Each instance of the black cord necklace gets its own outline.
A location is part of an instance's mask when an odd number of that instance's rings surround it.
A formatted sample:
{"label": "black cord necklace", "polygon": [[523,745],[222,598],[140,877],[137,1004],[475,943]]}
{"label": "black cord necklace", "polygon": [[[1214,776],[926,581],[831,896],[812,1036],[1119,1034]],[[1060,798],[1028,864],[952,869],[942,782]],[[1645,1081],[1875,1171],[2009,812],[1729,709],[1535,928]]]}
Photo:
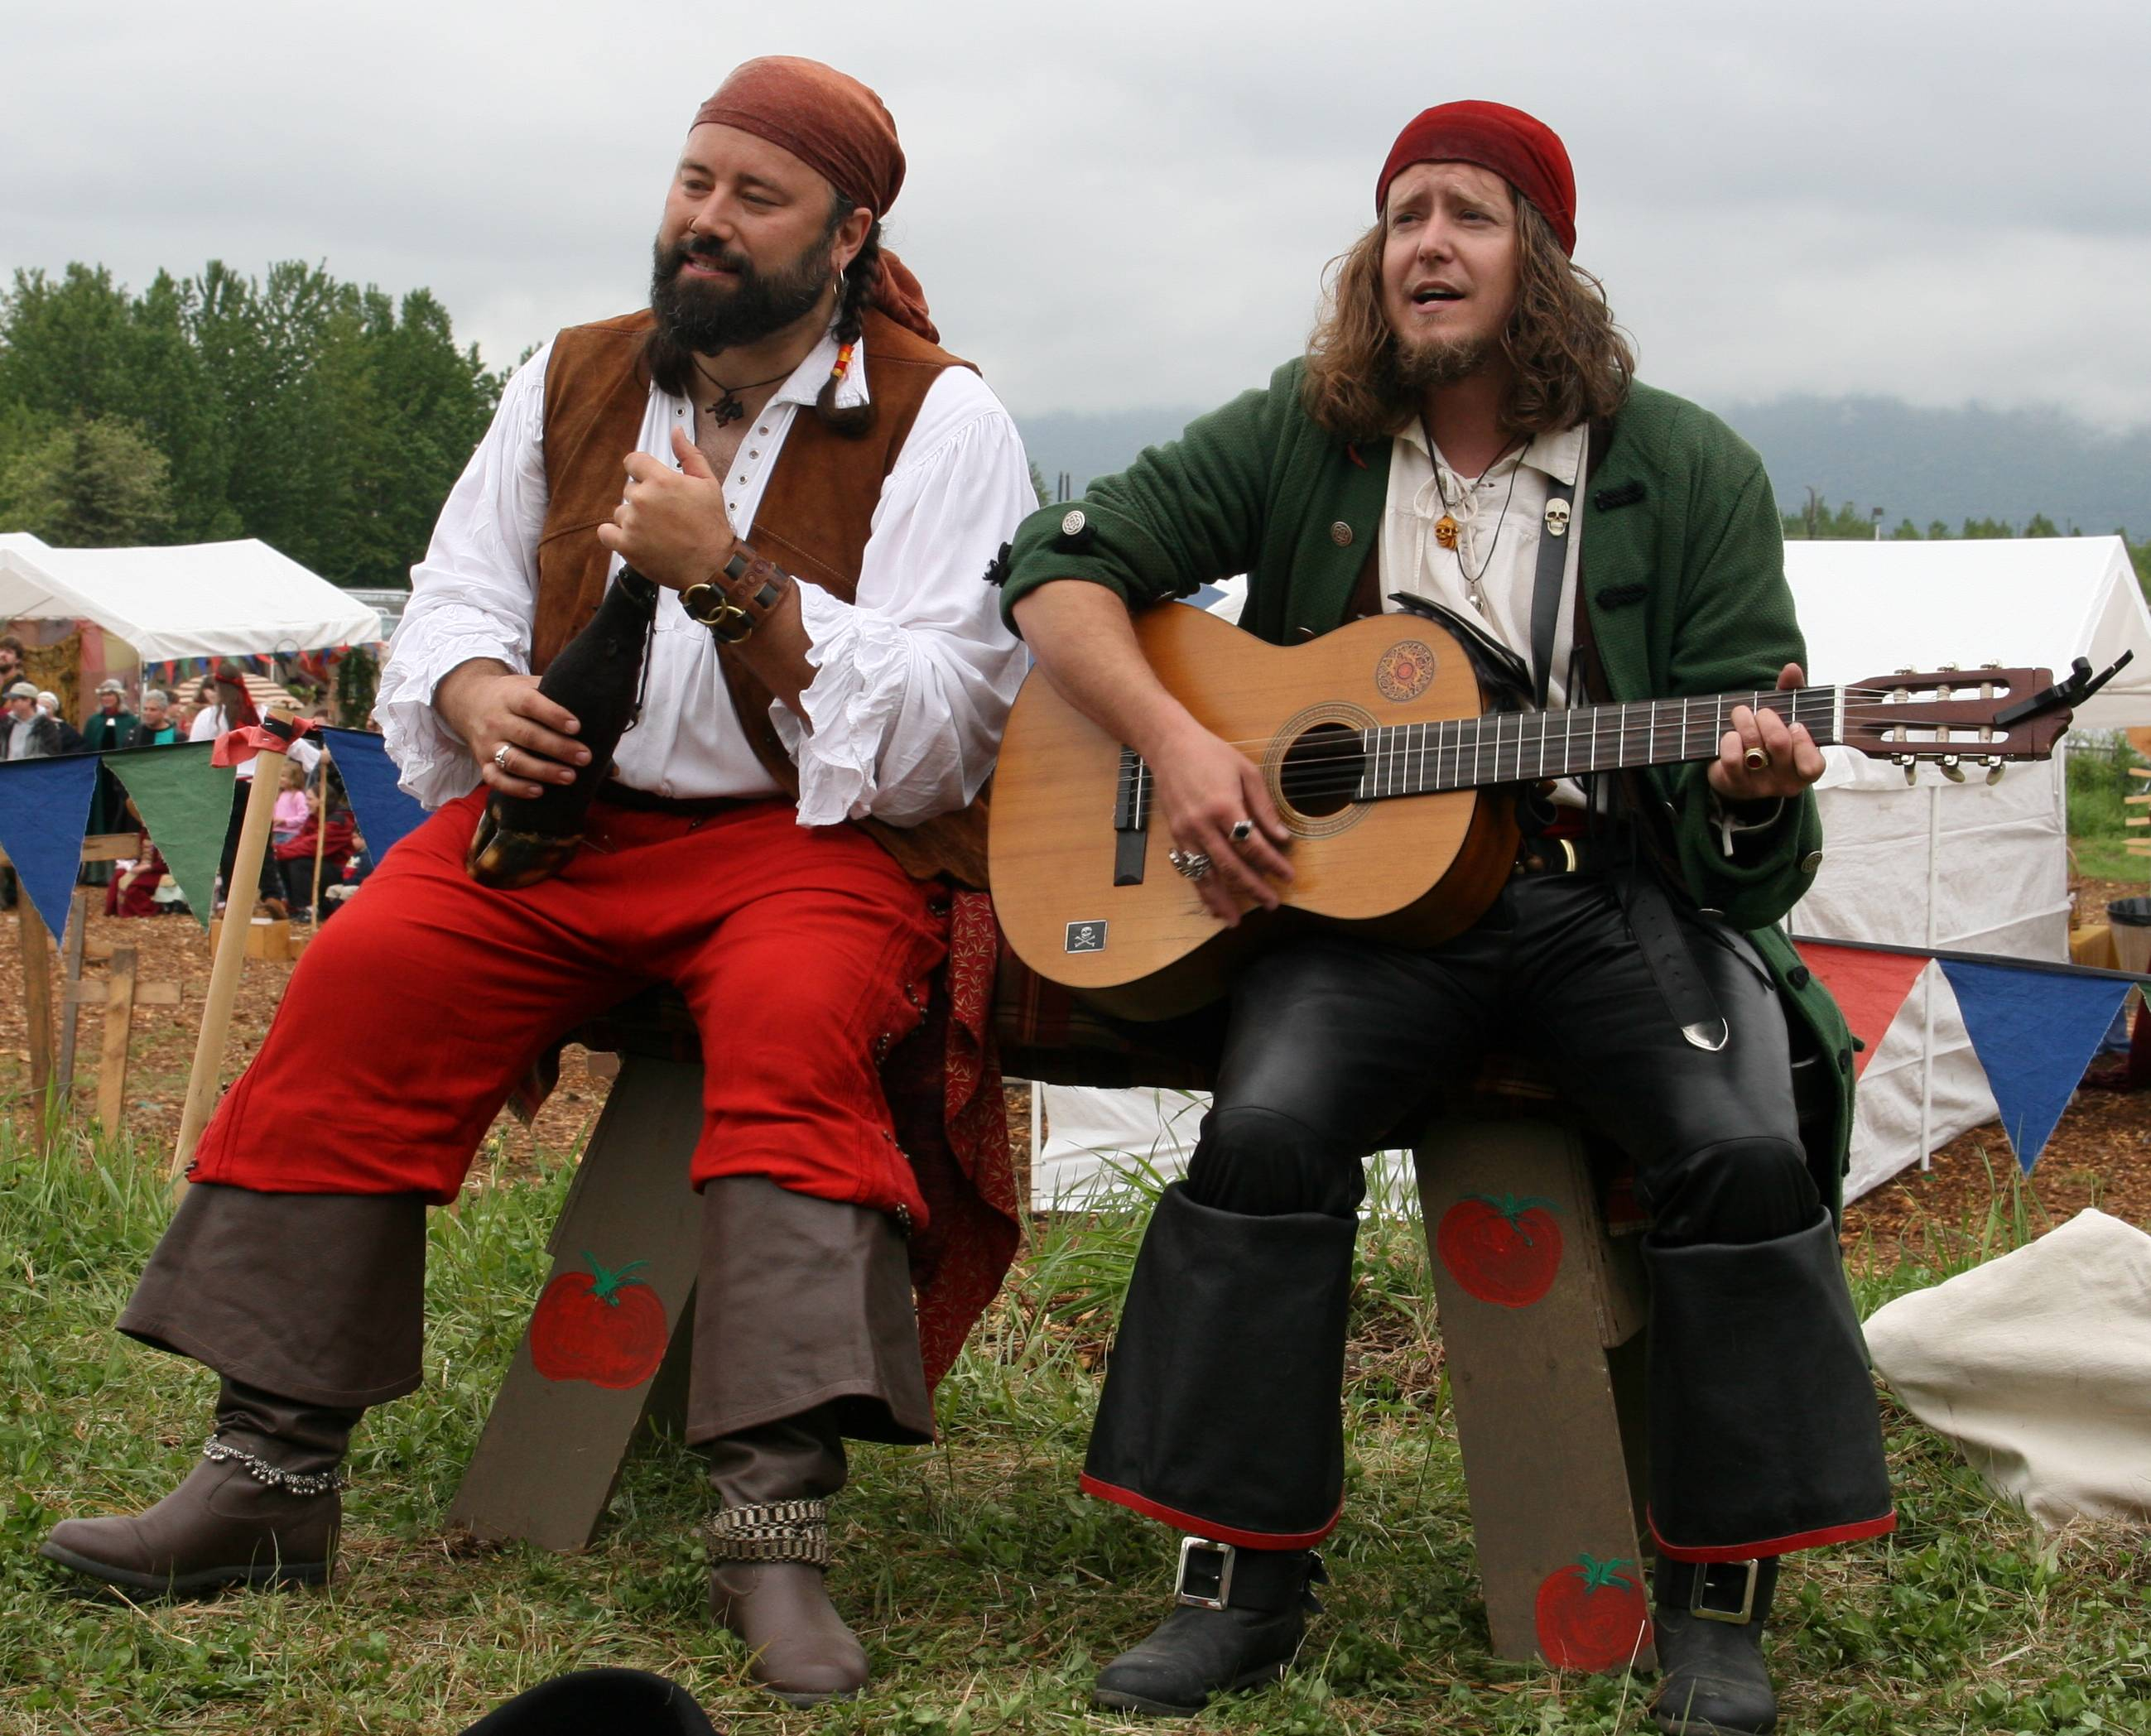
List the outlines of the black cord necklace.
{"label": "black cord necklace", "polygon": [[717,386],[722,396],[708,408],[708,413],[719,428],[745,418],[747,411],[739,393],[754,391],[789,377],[792,369],[763,381],[747,383],[736,387],[727,387],[706,373],[697,362],[698,370],[703,372],[707,382]]}
{"label": "black cord necklace", "polygon": [[[1465,565],[1463,551],[1457,539],[1458,529],[1441,477],[1441,462],[1430,432],[1422,423],[1426,435],[1430,456],[1433,462],[1437,490],[1442,499],[1445,510],[1442,524],[1446,526],[1447,534],[1441,534],[1442,525],[1437,525],[1437,539],[1456,554],[1459,569],[1475,608],[1485,610],[1480,584],[1498,549],[1521,467],[1521,454],[1519,451],[1492,541],[1476,574],[1473,574]],[[1485,468],[1489,471],[1507,457],[1511,448],[1507,445]],[[1480,473],[1482,480],[1485,471]]]}

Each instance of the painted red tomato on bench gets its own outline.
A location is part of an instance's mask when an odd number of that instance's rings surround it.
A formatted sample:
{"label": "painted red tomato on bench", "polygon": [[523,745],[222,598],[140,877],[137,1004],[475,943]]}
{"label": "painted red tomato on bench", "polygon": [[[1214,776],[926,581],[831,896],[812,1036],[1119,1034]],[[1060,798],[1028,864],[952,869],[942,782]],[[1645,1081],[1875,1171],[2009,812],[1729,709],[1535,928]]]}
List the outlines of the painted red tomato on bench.
{"label": "painted red tomato on bench", "polygon": [[1597,1672],[1622,1666],[1652,1642],[1646,1602],[1639,1574],[1617,1571],[1632,1565],[1622,1558],[1598,1559],[1583,1553],[1575,1564],[1557,1570],[1541,1582],[1535,1601],[1536,1630],[1540,1649],[1547,1663],[1558,1668]]}
{"label": "painted red tomato on bench", "polygon": [[1526,1306],[1542,1298],[1552,1284],[1562,1256],[1562,1237],[1546,1199],[1507,1196],[1469,1196],[1449,1209],[1439,1224],[1435,1244],[1441,1262],[1467,1293],[1482,1301],[1512,1308]]}
{"label": "painted red tomato on bench", "polygon": [[637,1259],[616,1270],[608,1269],[586,1250],[582,1256],[590,1271],[562,1273],[546,1286],[534,1312],[529,1334],[532,1361],[538,1374],[552,1381],[582,1380],[610,1389],[633,1389],[651,1378],[662,1362],[668,1339],[664,1305],[648,1283],[629,1274],[648,1263]]}

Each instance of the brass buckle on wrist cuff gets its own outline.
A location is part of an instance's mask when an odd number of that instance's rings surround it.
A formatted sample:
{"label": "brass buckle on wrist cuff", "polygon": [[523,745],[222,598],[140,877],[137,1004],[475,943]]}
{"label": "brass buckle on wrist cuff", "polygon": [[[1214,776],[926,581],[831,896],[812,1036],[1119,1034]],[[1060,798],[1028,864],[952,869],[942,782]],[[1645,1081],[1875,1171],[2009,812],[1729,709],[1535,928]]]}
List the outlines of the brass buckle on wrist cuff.
{"label": "brass buckle on wrist cuff", "polygon": [[750,637],[756,624],[752,615],[731,600],[719,586],[707,580],[686,588],[681,595],[681,606],[691,619],[705,626],[721,642],[736,645]]}

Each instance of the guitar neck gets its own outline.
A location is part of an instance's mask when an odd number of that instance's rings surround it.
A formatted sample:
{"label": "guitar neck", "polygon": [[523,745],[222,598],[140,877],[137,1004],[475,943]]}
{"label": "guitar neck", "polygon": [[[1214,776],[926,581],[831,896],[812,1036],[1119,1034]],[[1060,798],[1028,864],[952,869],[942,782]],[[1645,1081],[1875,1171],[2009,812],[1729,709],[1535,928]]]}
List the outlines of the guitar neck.
{"label": "guitar neck", "polygon": [[1357,739],[1363,768],[1353,797],[1364,800],[1577,777],[1594,772],[1715,758],[1736,706],[1769,707],[1806,728],[1819,747],[1841,741],[1845,695],[1840,686],[1819,686],[1512,713],[1377,727],[1360,732]]}

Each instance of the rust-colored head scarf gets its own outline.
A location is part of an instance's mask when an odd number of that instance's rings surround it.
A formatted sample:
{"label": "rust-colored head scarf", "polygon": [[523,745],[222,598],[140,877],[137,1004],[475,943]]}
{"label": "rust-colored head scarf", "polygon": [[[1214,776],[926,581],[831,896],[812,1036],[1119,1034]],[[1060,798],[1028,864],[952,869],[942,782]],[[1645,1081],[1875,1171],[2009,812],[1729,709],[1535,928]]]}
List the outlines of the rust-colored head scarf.
{"label": "rust-colored head scarf", "polygon": [[[773,55],[751,60],[736,68],[696,114],[693,125],[715,124],[738,129],[772,143],[816,170],[842,195],[872,210],[878,220],[885,215],[903,185],[906,164],[893,119],[876,94],[860,82],[821,63],[801,58]],[[883,313],[932,342],[939,340],[921,286],[895,255],[883,248],[871,300]]]}

